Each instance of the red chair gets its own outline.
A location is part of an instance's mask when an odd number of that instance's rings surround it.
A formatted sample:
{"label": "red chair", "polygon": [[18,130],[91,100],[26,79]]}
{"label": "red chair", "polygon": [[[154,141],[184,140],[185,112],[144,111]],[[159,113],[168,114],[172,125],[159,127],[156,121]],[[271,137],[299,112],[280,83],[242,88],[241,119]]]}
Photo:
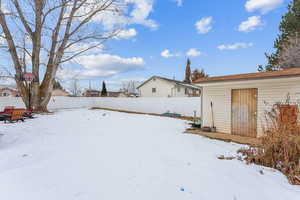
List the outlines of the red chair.
{"label": "red chair", "polygon": [[30,119],[34,118],[33,113],[33,111],[32,110],[18,109],[17,109],[13,106],[9,106],[5,107],[3,112],[0,112],[0,121],[5,121],[9,119],[13,114],[13,111],[16,110],[22,110],[22,114],[24,118],[32,118]]}
{"label": "red chair", "polygon": [[34,114],[31,108],[30,110],[26,110],[24,114],[24,117],[27,118],[31,118],[31,119],[35,117],[33,116]]}
{"label": "red chair", "polygon": [[7,120],[8,121],[11,122],[18,121],[16,122],[20,121],[24,122],[24,113],[27,111],[24,109],[13,109],[11,115],[10,115],[6,118],[4,120],[5,124]]}
{"label": "red chair", "polygon": [[15,108],[14,106],[8,106],[6,107],[5,107],[3,112],[0,112],[0,114],[11,114],[12,112]]}
{"label": "red chair", "polygon": [[14,106],[8,106],[6,107],[5,107],[3,112],[0,112],[0,121],[4,121],[9,118],[12,114],[12,113],[15,108]]}

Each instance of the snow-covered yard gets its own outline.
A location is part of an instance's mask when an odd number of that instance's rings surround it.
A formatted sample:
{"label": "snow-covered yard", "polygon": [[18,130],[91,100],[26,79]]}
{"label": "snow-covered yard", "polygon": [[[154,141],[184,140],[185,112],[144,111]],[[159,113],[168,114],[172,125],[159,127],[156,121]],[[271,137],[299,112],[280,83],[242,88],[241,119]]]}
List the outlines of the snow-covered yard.
{"label": "snow-covered yard", "polygon": [[[103,111],[77,110],[59,112],[54,115],[41,116],[33,120],[28,120],[24,123],[6,124],[0,123],[0,133],[4,134],[0,142],[0,199],[11,200],[121,200],[186,200],[272,200],[276,199],[295,200],[300,200],[300,187],[290,185],[284,175],[274,170],[252,165],[247,165],[237,160],[218,160],[217,155],[234,155],[240,145],[213,140],[193,135],[182,134],[186,127],[186,122],[174,119]],[[263,176],[260,172],[262,168],[264,172]]]}

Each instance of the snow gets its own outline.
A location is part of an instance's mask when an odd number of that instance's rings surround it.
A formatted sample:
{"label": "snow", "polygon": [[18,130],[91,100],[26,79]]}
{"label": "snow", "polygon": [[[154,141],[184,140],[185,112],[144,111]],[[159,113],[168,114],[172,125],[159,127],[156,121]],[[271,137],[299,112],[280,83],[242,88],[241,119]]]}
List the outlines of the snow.
{"label": "snow", "polygon": [[[188,122],[176,119],[102,111],[80,109],[57,112],[53,115],[41,115],[37,118],[23,123],[6,124],[0,123],[0,134],[4,134],[0,142],[0,198],[7,200],[92,200],[100,199],[111,200],[121,199],[141,200],[212,200],[216,199],[229,200],[272,200],[277,199],[300,200],[300,187],[290,185],[285,177],[277,171],[259,166],[246,164],[237,160],[219,160],[216,156],[223,155],[228,156],[235,155],[237,150],[241,145],[214,140],[194,135],[183,134]],[[259,173],[260,169],[264,171],[263,175]]]}

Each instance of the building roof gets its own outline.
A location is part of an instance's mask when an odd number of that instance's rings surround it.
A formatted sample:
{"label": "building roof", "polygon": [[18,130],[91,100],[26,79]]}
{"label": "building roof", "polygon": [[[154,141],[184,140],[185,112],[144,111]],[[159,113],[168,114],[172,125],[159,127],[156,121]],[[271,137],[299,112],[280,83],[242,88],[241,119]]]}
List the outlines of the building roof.
{"label": "building roof", "polygon": [[62,89],[53,89],[52,92],[52,96],[66,96],[70,95],[68,92]]}
{"label": "building roof", "polygon": [[290,69],[276,71],[266,72],[260,72],[243,74],[231,75],[223,76],[219,76],[211,77],[201,78],[195,81],[194,83],[205,83],[218,82],[231,81],[246,80],[265,79],[278,78],[291,77],[300,76],[300,68],[294,68]]}
{"label": "building roof", "polygon": [[19,91],[15,88],[9,87],[0,87],[0,90],[6,90],[17,91],[15,92]]}
{"label": "building roof", "polygon": [[162,77],[158,76],[152,76],[152,77],[145,81],[140,85],[136,88],[138,89],[154,78],[162,79],[163,80],[174,83],[175,84],[182,85],[180,86],[186,87],[198,89],[200,89],[199,87],[192,84],[189,84],[182,81],[175,80]]}

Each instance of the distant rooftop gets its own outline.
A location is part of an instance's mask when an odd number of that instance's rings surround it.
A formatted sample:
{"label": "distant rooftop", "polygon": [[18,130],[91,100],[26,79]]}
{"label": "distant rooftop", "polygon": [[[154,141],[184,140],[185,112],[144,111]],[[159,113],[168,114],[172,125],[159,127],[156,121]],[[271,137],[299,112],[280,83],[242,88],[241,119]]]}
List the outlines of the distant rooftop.
{"label": "distant rooftop", "polygon": [[181,85],[187,87],[198,89],[201,89],[198,86],[191,84],[181,81],[176,80],[163,77],[157,76],[153,76],[147,80],[137,87],[138,88],[139,88],[145,84],[150,80],[154,78],[158,78],[166,81],[173,82],[173,83]]}

